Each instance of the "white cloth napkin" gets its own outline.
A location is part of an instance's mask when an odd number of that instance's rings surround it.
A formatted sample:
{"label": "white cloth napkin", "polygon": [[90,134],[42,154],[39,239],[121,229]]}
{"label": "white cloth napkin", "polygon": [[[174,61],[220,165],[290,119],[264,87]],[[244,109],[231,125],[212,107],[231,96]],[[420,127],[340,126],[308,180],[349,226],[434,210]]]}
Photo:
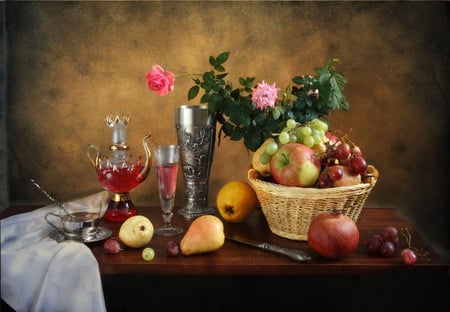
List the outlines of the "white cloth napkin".
{"label": "white cloth napkin", "polygon": [[[106,311],[98,263],[88,246],[82,243],[73,241],[66,241],[59,243],[49,237],[49,232],[53,229],[45,220],[44,215],[49,212],[58,212],[59,208],[55,205],[50,205],[30,212],[12,216],[1,220],[0,226],[1,236],[1,298],[16,311],[62,311],[66,312],[75,311]],[[64,203],[65,208],[69,205],[87,205],[91,203],[102,205],[101,216],[105,213],[110,196],[106,190],[74,201]]]}

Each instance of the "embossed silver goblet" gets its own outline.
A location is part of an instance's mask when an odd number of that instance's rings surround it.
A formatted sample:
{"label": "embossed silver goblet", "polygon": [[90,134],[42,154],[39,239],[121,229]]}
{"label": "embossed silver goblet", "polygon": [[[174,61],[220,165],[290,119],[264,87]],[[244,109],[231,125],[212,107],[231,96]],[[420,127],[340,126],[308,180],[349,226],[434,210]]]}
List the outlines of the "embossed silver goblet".
{"label": "embossed silver goblet", "polygon": [[181,105],[175,109],[175,123],[177,134],[177,138],[181,153],[180,158],[184,181],[184,205],[178,212],[183,216],[187,218],[195,218],[202,215],[213,213],[213,208],[208,206],[208,192],[210,171],[213,159],[216,129],[216,121],[214,116],[208,113],[208,107],[205,105]]}

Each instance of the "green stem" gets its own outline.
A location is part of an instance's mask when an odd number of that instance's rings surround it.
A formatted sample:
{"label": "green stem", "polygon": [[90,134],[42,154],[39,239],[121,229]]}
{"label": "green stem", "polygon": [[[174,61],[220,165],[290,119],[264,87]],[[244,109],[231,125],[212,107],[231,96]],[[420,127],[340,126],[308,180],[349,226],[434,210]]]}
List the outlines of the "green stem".
{"label": "green stem", "polygon": [[191,76],[202,76],[201,74],[191,73],[182,73],[180,74],[176,74],[175,77]]}

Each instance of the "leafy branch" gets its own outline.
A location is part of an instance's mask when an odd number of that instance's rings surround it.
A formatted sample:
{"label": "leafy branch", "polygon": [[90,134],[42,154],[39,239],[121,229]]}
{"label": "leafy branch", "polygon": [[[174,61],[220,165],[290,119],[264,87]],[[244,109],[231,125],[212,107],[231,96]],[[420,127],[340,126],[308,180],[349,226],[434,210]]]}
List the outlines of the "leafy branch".
{"label": "leafy branch", "polygon": [[309,75],[297,76],[292,79],[293,85],[288,85],[277,101],[275,106],[264,109],[258,109],[252,101],[252,92],[255,87],[255,77],[239,78],[239,87],[234,88],[232,82],[225,79],[228,75],[223,64],[229,59],[229,52],[223,52],[216,57],[210,56],[209,63],[213,68],[209,71],[205,72],[198,78],[193,78],[194,84],[188,91],[188,101],[196,98],[202,88],[204,92],[200,99],[200,103],[206,103],[210,113],[215,115],[216,119],[221,125],[219,132],[219,145],[221,137],[228,137],[232,140],[237,141],[243,139],[243,143],[249,150],[254,151],[267,139],[282,130],[286,125],[286,121],[291,118],[302,124],[315,118],[323,118],[332,111],[338,109],[349,110],[349,105],[343,94],[344,86],[348,81],[341,72],[337,71],[337,67],[340,63],[338,59],[332,58],[328,59],[324,67],[314,69],[317,75],[313,76]]}

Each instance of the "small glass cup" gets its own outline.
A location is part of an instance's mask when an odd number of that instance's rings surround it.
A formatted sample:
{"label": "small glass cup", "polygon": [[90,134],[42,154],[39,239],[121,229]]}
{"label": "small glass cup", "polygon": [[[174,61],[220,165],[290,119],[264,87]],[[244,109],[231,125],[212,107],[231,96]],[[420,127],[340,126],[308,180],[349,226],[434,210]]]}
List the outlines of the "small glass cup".
{"label": "small glass cup", "polygon": [[163,227],[156,228],[154,231],[155,235],[170,236],[179,234],[183,232],[183,228],[170,225],[173,214],[174,200],[176,191],[177,177],[179,163],[180,147],[177,145],[159,145],[154,147],[154,156],[156,164],[156,171],[161,208],[163,212],[162,216],[165,224]]}

